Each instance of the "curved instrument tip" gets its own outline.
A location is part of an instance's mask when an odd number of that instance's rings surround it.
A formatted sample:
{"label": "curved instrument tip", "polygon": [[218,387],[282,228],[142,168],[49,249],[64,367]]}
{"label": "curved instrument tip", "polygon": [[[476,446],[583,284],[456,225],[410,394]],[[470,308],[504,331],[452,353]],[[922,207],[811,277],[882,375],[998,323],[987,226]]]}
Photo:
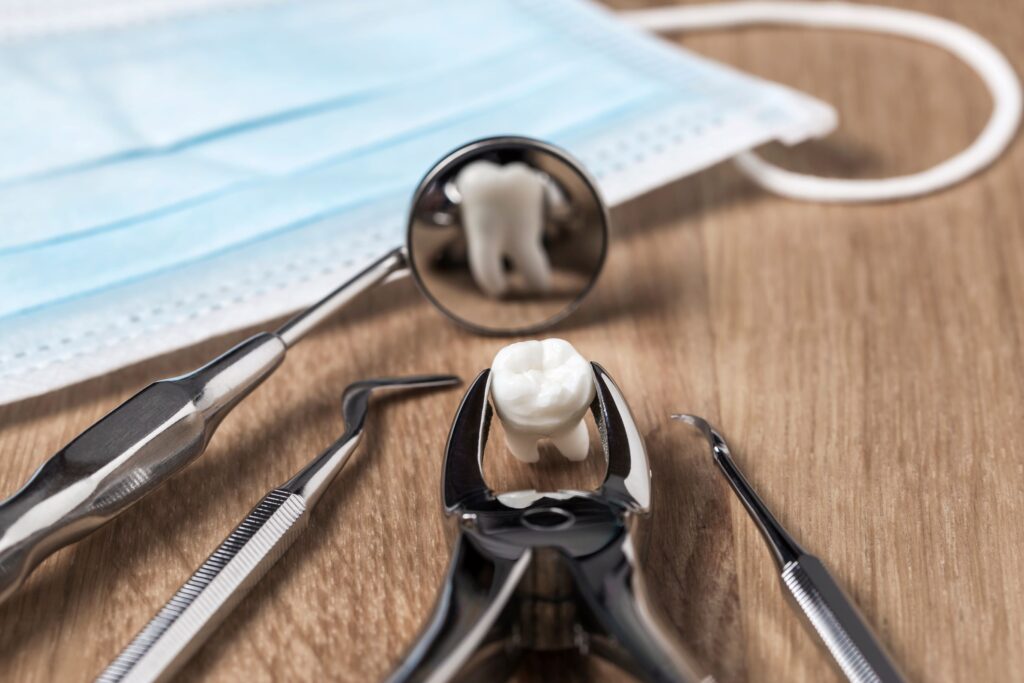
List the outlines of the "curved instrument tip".
{"label": "curved instrument tip", "polygon": [[713,444],[716,440],[715,437],[721,438],[710,424],[703,418],[697,415],[682,413],[670,414],[670,419],[690,425],[700,430],[707,440]]}
{"label": "curved instrument tip", "polygon": [[461,384],[461,378],[454,375],[430,374],[428,375],[414,375],[398,377],[382,377],[363,380],[350,384],[342,393],[342,412],[346,427],[350,430],[361,428],[368,410],[370,395],[386,391],[451,387]]}
{"label": "curved instrument tip", "polygon": [[709,424],[702,418],[696,415],[681,413],[676,413],[674,414],[670,414],[670,419],[677,421],[686,423],[694,426],[701,427]]}

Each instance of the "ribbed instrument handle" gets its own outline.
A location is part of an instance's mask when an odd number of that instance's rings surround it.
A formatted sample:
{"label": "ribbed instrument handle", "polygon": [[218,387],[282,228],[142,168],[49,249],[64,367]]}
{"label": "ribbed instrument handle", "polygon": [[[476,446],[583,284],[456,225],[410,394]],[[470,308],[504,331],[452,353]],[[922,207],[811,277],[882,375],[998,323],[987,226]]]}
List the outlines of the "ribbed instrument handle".
{"label": "ribbed instrument handle", "polygon": [[276,488],[267,494],[110,665],[96,679],[97,683],[137,683],[169,680],[183,663],[200,647],[225,617],[291,545],[308,520],[308,509],[303,496]]}

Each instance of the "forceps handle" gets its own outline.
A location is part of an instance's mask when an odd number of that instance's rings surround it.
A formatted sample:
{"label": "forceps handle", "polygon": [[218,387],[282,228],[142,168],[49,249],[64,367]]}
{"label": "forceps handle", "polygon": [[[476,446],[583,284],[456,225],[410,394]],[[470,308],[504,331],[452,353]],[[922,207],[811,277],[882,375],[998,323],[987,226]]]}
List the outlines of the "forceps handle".
{"label": "forceps handle", "polygon": [[294,542],[308,522],[309,509],[303,496],[284,489],[276,489],[267,494],[110,665],[96,678],[96,683],[136,683],[166,681],[198,650],[223,620]]}

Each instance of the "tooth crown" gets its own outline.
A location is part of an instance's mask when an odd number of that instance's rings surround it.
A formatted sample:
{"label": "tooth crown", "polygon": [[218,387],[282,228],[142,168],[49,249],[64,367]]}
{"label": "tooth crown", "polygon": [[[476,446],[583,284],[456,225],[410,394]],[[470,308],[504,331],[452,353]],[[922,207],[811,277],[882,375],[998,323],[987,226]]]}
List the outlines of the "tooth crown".
{"label": "tooth crown", "polygon": [[488,161],[476,161],[466,166],[457,176],[456,185],[463,198],[468,197],[486,199],[489,206],[501,209],[514,209],[519,202],[531,202],[531,208],[539,205],[545,194],[545,188],[542,177],[525,164],[518,162],[507,164],[502,166]]}
{"label": "tooth crown", "polygon": [[582,420],[595,396],[594,380],[590,364],[564,339],[548,339],[541,341],[529,341],[512,344],[500,350],[492,363],[491,397],[496,411],[505,428],[507,445],[516,457],[529,462],[537,461],[536,441],[544,437],[551,437],[564,456],[574,460],[584,459],[589,449],[589,436]]}

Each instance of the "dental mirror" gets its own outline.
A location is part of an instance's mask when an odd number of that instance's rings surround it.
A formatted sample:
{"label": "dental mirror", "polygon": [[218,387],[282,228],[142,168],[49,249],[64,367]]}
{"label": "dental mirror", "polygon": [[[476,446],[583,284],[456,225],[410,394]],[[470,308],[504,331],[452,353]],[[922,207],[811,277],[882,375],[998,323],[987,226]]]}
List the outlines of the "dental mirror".
{"label": "dental mirror", "polygon": [[417,189],[410,214],[406,246],[390,251],[272,332],[258,333],[192,372],[153,383],[124,402],[49,459],[17,493],[0,502],[0,603],[15,592],[32,570],[49,554],[79,539],[121,513],[201,454],[225,415],[281,364],[288,350],[366,290],[410,271],[426,296],[449,317],[471,330],[487,334],[525,334],[550,326],[570,314],[591,289],[603,265],[608,237],[606,212],[595,187],[577,162],[557,148],[527,138],[503,137],[477,141],[453,151],[430,170]]}
{"label": "dental mirror", "polygon": [[470,143],[445,156],[425,175],[414,195],[408,223],[406,256],[416,283],[429,300],[452,320],[476,332],[486,334],[525,334],[549,327],[572,313],[592,288],[603,266],[608,240],[608,219],[600,194],[579,163],[562,150],[535,140],[519,137],[495,137]]}

